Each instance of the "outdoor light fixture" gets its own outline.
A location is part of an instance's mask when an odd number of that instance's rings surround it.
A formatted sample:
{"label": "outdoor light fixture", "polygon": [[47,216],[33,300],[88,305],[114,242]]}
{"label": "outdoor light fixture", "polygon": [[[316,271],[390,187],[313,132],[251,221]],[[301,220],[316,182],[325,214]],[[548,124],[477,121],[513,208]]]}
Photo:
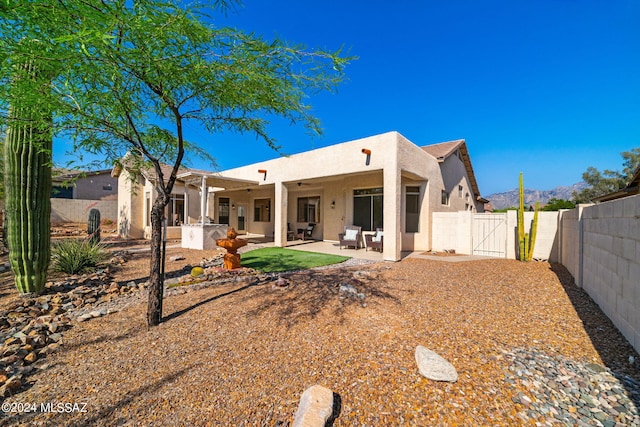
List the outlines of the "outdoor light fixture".
{"label": "outdoor light fixture", "polygon": [[235,204],[232,204],[231,208],[232,206],[232,210],[235,210]]}
{"label": "outdoor light fixture", "polygon": [[332,201],[330,206],[331,206],[332,209],[335,209],[336,202],[334,201]]}
{"label": "outdoor light fixture", "polygon": [[371,150],[366,148],[363,148],[361,151],[362,153],[366,155],[366,161],[365,163],[368,167],[370,163],[371,154]]}
{"label": "outdoor light fixture", "polygon": [[267,170],[263,169],[259,169],[258,172],[259,173],[264,174],[263,179],[264,180],[266,180]]}

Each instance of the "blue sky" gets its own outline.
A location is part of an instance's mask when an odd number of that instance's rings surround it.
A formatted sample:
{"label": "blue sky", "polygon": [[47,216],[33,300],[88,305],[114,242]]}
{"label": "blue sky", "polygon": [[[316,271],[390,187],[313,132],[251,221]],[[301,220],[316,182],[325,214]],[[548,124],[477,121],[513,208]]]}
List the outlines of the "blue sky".
{"label": "blue sky", "polygon": [[[517,188],[519,171],[524,172],[525,187],[543,189],[579,182],[587,167],[622,169],[620,153],[640,145],[640,2],[636,0],[446,1],[323,0],[319,1],[244,0],[243,6],[215,21],[218,26],[229,26],[314,47],[333,50],[343,46],[359,58],[346,68],[348,80],[339,87],[337,94],[321,94],[308,99],[316,116],[321,120],[325,135],[312,140],[302,128],[275,122],[270,131],[287,155],[389,131],[397,131],[419,146],[461,138],[466,139],[482,196]],[[187,137],[210,148],[222,170],[279,156],[252,135],[210,135],[187,129]],[[210,165],[191,159],[190,166],[211,169]]]}

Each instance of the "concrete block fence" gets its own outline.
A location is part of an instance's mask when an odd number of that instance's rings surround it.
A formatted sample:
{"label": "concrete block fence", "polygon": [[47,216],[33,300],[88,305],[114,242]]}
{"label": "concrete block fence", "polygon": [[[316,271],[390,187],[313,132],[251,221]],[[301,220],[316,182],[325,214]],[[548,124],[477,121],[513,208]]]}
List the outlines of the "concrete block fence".
{"label": "concrete block fence", "polygon": [[594,205],[581,206],[569,211],[562,211],[560,215],[561,262],[573,275],[577,284],[585,290],[633,346],[640,353],[640,195]]}
{"label": "concrete block fence", "polygon": [[51,220],[52,224],[56,224],[69,222],[80,223],[86,223],[88,218],[89,211],[93,208],[99,209],[101,215],[101,220],[109,219],[115,223],[117,219],[117,200],[96,200],[74,199],[51,198]]}

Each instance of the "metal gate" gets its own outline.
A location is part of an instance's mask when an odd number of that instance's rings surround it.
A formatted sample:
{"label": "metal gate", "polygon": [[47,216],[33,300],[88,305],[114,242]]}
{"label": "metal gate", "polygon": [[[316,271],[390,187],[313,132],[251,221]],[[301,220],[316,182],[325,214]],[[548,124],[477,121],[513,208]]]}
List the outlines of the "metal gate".
{"label": "metal gate", "polygon": [[472,229],[472,254],[506,258],[507,252],[506,248],[507,244],[507,214],[481,213],[473,215]]}

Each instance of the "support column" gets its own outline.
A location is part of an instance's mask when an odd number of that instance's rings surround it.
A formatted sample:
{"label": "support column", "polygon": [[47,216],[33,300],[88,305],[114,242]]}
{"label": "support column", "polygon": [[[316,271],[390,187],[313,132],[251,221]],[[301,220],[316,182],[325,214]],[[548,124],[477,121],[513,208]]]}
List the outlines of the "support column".
{"label": "support column", "polygon": [[401,259],[401,250],[402,246],[401,237],[401,219],[402,199],[401,172],[398,167],[389,167],[385,166],[383,173],[384,214],[384,238],[383,259],[390,261],[397,261]]}
{"label": "support column", "polygon": [[208,196],[207,192],[206,177],[202,175],[201,188],[201,197],[200,216],[202,221],[202,225],[206,223],[206,212],[207,196]]}
{"label": "support column", "polygon": [[274,246],[279,247],[285,247],[287,244],[287,223],[288,201],[288,190],[284,183],[280,182],[276,182],[274,186],[275,190],[274,217]]}
{"label": "support column", "polygon": [[185,219],[184,223],[189,225],[190,221],[190,214],[189,216],[190,210],[189,201],[188,190],[188,186],[186,182],[185,181],[184,188],[184,201]]}

